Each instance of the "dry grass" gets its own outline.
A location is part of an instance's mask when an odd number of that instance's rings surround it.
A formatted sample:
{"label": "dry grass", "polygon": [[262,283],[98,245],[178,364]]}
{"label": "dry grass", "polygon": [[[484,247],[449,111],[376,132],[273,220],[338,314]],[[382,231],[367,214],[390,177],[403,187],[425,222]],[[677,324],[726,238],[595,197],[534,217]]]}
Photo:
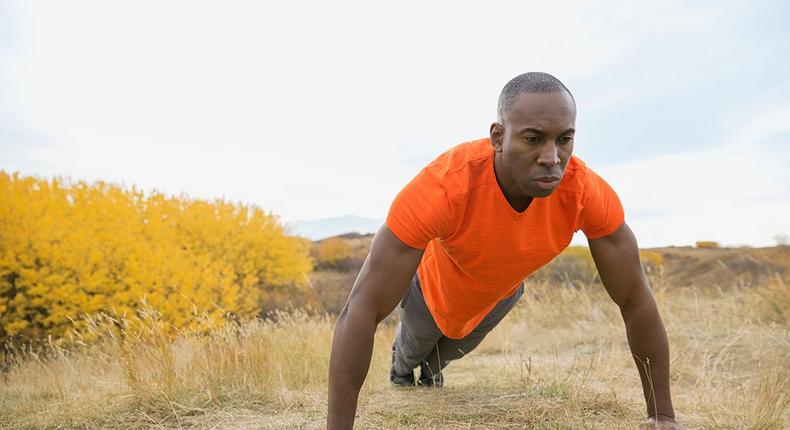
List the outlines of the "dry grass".
{"label": "dry grass", "polygon": [[[45,355],[31,353],[5,373],[0,388],[0,428],[192,428],[225,429],[322,428],[325,422],[327,371],[333,324],[331,317],[279,314],[277,321],[255,321],[213,329],[207,334],[184,334],[169,340],[152,313],[136,328],[122,337],[105,328],[118,323],[100,319],[93,324],[103,335],[101,341],[66,350],[52,344]],[[471,355],[450,365],[445,373],[446,385],[442,390],[394,389],[386,385],[393,326],[382,326],[377,333],[373,362],[360,400],[358,429],[462,429],[505,428],[558,429],[583,428],[636,428],[643,416],[644,406],[637,371],[629,353],[619,312],[599,285],[571,288],[532,284],[513,313]],[[670,338],[673,397],[678,418],[691,429],[790,429],[790,334],[788,327],[790,292],[780,278],[759,287],[702,288],[666,286],[660,278],[653,281],[654,291]]]}

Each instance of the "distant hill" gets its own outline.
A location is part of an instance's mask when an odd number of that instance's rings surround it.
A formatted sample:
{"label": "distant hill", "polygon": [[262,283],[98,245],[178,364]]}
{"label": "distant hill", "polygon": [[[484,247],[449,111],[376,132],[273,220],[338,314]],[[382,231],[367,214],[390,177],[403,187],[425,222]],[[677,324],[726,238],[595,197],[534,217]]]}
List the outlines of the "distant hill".
{"label": "distant hill", "polygon": [[656,248],[652,250],[662,254],[667,282],[673,285],[716,285],[735,284],[744,286],[751,285],[757,285],[770,279],[780,279],[784,282],[790,281],[790,246],[778,246],[776,247],[750,248],[722,248],[706,249],[683,247]]}
{"label": "distant hill", "polygon": [[384,218],[377,219],[361,217],[353,215],[347,215],[343,216],[311,220],[302,220],[286,223],[294,234],[308,238],[311,240],[318,240],[347,233],[358,233],[362,234],[375,233],[384,222]]}

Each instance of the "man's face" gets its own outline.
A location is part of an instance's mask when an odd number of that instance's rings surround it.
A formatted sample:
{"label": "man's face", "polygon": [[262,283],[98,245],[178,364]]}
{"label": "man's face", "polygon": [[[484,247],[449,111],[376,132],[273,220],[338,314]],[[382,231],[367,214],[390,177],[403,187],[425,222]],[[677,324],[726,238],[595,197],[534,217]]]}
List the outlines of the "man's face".
{"label": "man's face", "polygon": [[570,95],[563,91],[555,93],[521,93],[504,113],[500,123],[494,123],[491,127],[491,142],[497,152],[501,174],[498,178],[506,193],[515,199],[530,197],[545,197],[551,194],[560,182],[573,150],[576,111],[575,104]]}

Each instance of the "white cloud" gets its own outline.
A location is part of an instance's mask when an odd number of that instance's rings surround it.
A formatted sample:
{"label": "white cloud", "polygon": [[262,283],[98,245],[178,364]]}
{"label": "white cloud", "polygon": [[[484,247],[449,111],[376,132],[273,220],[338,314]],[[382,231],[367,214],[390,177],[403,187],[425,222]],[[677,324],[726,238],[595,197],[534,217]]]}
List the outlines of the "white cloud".
{"label": "white cloud", "polygon": [[[563,70],[569,79],[582,78],[617,60],[619,44],[593,44],[590,35],[597,29],[581,25],[584,8],[555,5],[529,6],[514,2],[508,15],[496,9],[421,2],[381,8],[366,2],[289,4],[241,3],[149,2],[121,3],[116,2],[18,3],[16,49],[8,51],[4,81],[15,91],[0,97],[17,127],[29,128],[50,138],[46,145],[15,144],[12,154],[0,158],[4,168],[25,168],[30,173],[116,181],[203,197],[223,196],[257,203],[290,219],[309,219],[350,213],[380,218],[399,189],[428,161],[453,144],[484,135],[493,116],[499,87],[511,76],[526,69]],[[580,55],[594,55],[596,61],[577,62]],[[552,34],[550,44],[533,36]],[[562,31],[556,31],[560,15]]]}
{"label": "white cloud", "polygon": [[[616,73],[652,58],[670,65],[652,73],[695,68],[711,47],[684,42],[701,35],[712,41],[740,15],[737,7],[688,6],[685,2],[617,2],[601,7],[580,0],[568,2],[504,2],[486,5],[458,2],[401,2],[384,6],[370,2],[159,2],[18,2],[9,7],[14,25],[0,59],[0,168],[31,174],[105,180],[205,198],[221,197],[255,203],[292,221],[353,214],[371,218],[383,217],[397,191],[427,162],[454,144],[486,135],[499,90],[509,78],[528,69],[554,73],[579,94],[586,109],[617,113],[618,107],[669,88],[643,85],[644,75],[628,73],[625,81]],[[688,242],[705,233],[694,224],[712,215],[709,208],[722,207],[727,188],[765,210],[785,193],[767,176],[738,183],[729,174],[747,159],[752,169],[765,167],[751,151],[735,145],[718,151],[671,156],[604,169],[629,207],[640,213],[671,210],[670,218],[684,214],[696,230],[649,236],[663,229],[646,224],[666,217],[633,220],[643,243]],[[788,113],[770,107],[759,117],[770,124],[739,132],[762,146],[758,133],[769,133]],[[731,238],[733,242],[763,242],[768,230],[783,227],[766,222]],[[638,192],[644,189],[668,202],[664,206]],[[685,182],[666,174],[679,170],[693,178]],[[737,208],[723,213],[742,216]]]}
{"label": "white cloud", "polygon": [[737,140],[712,150],[674,154],[597,169],[618,193],[626,210],[627,221],[636,233],[641,246],[684,245],[693,244],[695,240],[712,240],[731,245],[772,245],[774,235],[790,233],[790,157],[773,139],[784,139],[784,145],[789,144],[790,124],[782,113],[790,110],[775,106],[761,111],[734,132]]}

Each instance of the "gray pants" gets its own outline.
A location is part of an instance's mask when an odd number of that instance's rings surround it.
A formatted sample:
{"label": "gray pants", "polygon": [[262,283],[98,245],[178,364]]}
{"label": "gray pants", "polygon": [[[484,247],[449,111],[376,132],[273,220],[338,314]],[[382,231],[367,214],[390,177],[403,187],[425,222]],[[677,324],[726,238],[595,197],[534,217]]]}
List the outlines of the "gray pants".
{"label": "gray pants", "polygon": [[418,276],[415,272],[410,286],[400,303],[401,313],[401,320],[396,329],[396,336],[394,344],[394,370],[399,375],[408,375],[424,361],[430,371],[438,374],[450,361],[458,359],[472,351],[514,306],[525,290],[523,283],[513,294],[500,301],[472,332],[462,339],[452,339],[444,336],[436,324],[425,303]]}

